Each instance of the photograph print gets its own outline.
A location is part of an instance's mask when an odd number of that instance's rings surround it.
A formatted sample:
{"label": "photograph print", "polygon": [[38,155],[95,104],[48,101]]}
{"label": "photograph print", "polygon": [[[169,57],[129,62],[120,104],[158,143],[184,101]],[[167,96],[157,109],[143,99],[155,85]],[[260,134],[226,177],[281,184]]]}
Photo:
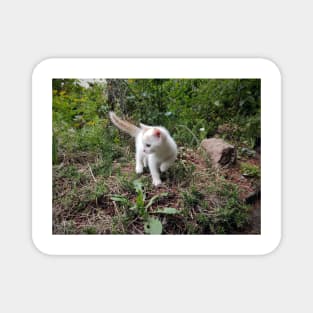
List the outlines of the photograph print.
{"label": "photograph print", "polygon": [[248,235],[261,234],[261,79],[130,79],[108,79],[54,78],[51,85],[53,130],[52,149],[52,205],[52,235],[151,235],[232,235],[237,234]]}

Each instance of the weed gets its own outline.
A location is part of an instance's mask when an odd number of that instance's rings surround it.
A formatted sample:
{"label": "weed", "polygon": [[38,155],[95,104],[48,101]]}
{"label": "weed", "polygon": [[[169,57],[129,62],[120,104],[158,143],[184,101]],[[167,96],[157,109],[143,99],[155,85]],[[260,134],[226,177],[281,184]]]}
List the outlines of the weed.
{"label": "weed", "polygon": [[247,226],[249,216],[248,213],[248,208],[239,197],[238,186],[236,185],[222,180],[216,192],[219,197],[219,201],[210,222],[210,226],[211,232],[216,233],[234,233],[242,230],[244,226]]}
{"label": "weed", "polygon": [[95,227],[89,226],[84,229],[82,231],[83,234],[97,234],[97,229]]}
{"label": "weed", "polygon": [[106,159],[102,159],[99,163],[98,161],[97,163],[92,165],[92,171],[95,176],[102,176],[106,177],[111,175],[112,173],[112,163],[111,161]]}
{"label": "weed", "polygon": [[135,194],[135,190],[134,188],[133,181],[135,177],[135,175],[134,175],[130,177],[122,175],[117,175],[117,180],[119,187],[120,188],[122,192],[126,192],[131,194]]}
{"label": "weed", "polygon": [[[124,208],[127,216],[133,218],[137,215],[143,222],[144,229],[145,233],[150,234],[162,234],[162,224],[159,219],[155,217],[151,217],[149,213],[149,208],[161,198],[167,197],[168,193],[163,193],[157,194],[152,197],[146,202],[146,194],[144,190],[142,180],[137,179],[133,181],[133,188],[135,189],[136,195],[135,201],[133,203],[128,200],[125,196],[119,195],[112,195],[111,200],[117,203]],[[177,214],[180,212],[174,208],[162,208],[150,213],[155,214]],[[116,228],[117,221],[115,219],[115,232]]]}
{"label": "weed", "polygon": [[159,219],[152,217],[148,217],[146,221],[144,223],[144,230],[146,234],[161,234],[163,229],[162,223],[161,223]]}
{"label": "weed", "polygon": [[[145,191],[144,193],[142,181],[138,180],[134,180],[133,182],[137,195],[135,205],[132,207],[130,209],[135,211],[142,219],[150,225],[150,222],[155,224],[154,220],[150,219],[149,216],[148,209],[159,199],[168,195],[168,193],[161,193],[153,196],[147,203],[145,202],[146,198]],[[166,211],[161,212],[166,214]]]}
{"label": "weed", "polygon": [[186,208],[192,208],[199,204],[203,198],[205,196],[193,186],[190,190],[182,193],[183,197],[184,205]]}
{"label": "weed", "polygon": [[241,163],[240,166],[242,174],[247,177],[256,178],[260,178],[261,175],[259,166],[248,163]]}
{"label": "weed", "polygon": [[[129,87],[123,95],[117,93],[114,105],[115,110],[124,114],[137,125],[139,121],[153,125],[163,125],[169,130],[179,147],[178,158],[170,169],[160,175],[164,184],[158,190],[151,184],[151,175],[143,174],[139,180],[134,171],[134,141],[111,124],[108,118],[108,110],[113,105],[109,102],[107,84],[94,84],[88,88],[80,87],[77,80],[55,79],[53,83],[53,126],[52,149],[53,173],[53,234],[78,234],[111,233],[115,234],[136,233],[190,234],[243,233],[247,232],[247,217],[251,214],[239,197],[246,185],[248,189],[260,180],[260,167],[249,164],[242,163],[240,170],[233,168],[239,178],[243,175],[253,179],[240,180],[231,178],[233,173],[229,170],[224,179],[222,171],[214,169],[206,152],[198,147],[201,140],[215,135],[217,130],[219,136],[226,138],[236,145],[241,153],[242,159],[249,157],[250,163],[255,156],[250,151],[256,138],[260,137],[260,80],[254,80],[124,80],[119,82]],[[240,150],[242,146],[247,150]],[[231,183],[235,182],[239,187]]]}
{"label": "weed", "polygon": [[68,165],[70,166],[63,167],[60,171],[59,176],[68,178],[72,179],[76,180],[75,179],[79,178],[79,173],[76,166],[72,165]]}
{"label": "weed", "polygon": [[193,173],[195,169],[195,165],[194,164],[183,159],[178,159],[169,169],[166,173],[162,173],[161,177],[166,183],[170,183],[172,185],[177,185],[181,187],[186,186],[191,182],[193,177]]}

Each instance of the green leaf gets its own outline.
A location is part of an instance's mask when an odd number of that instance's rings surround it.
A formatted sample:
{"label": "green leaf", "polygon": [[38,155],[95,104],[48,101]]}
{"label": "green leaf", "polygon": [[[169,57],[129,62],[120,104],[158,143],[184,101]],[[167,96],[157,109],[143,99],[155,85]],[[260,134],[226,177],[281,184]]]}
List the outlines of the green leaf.
{"label": "green leaf", "polygon": [[111,200],[116,202],[120,202],[124,204],[129,204],[129,200],[123,196],[117,195],[113,195],[115,196],[111,196]]}
{"label": "green leaf", "polygon": [[144,230],[146,234],[162,234],[162,224],[158,219],[151,217],[149,218],[148,218],[147,222],[144,223]]}
{"label": "green leaf", "polygon": [[136,199],[136,205],[139,207],[144,207],[144,195],[142,191],[139,191],[137,196]]}
{"label": "green leaf", "polygon": [[162,194],[158,194],[152,197],[148,203],[145,207],[147,209],[159,198],[164,197],[168,195],[168,193],[160,193]]}
{"label": "green leaf", "polygon": [[142,183],[141,181],[137,179],[138,180],[134,180],[133,183],[133,184],[135,188],[136,192],[138,192],[142,191]]}
{"label": "green leaf", "polygon": [[168,207],[166,208],[162,208],[155,211],[153,212],[156,213],[171,214],[180,214],[180,211],[175,208]]}

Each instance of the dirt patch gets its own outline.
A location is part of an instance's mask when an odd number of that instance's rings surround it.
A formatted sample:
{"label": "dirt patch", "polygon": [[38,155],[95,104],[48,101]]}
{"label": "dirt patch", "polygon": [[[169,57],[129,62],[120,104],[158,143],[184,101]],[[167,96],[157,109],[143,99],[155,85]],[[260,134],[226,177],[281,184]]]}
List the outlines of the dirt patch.
{"label": "dirt patch", "polygon": [[[260,166],[260,157],[240,159],[233,167],[218,169],[212,168],[209,160],[202,149],[190,149],[180,148],[178,160],[168,172],[162,174],[163,184],[158,188],[152,186],[150,173],[146,170],[140,177],[134,173],[135,161],[125,162],[114,161],[109,176],[102,174],[107,172],[104,166],[99,166],[99,160],[93,156],[84,155],[76,158],[66,158],[67,162],[55,167],[53,173],[53,234],[112,234],[116,233],[143,234],[144,230],[142,217],[135,214],[131,208],[135,206],[138,201],[138,196],[133,185],[134,179],[140,179],[143,185],[144,205],[157,195],[162,195],[147,208],[147,213],[155,216],[155,212],[160,208],[168,207],[177,209],[180,214],[170,215],[157,215],[163,225],[163,234],[229,233],[256,234],[260,233],[260,198],[248,205],[249,209],[248,223],[238,208],[244,207],[246,198],[259,188],[260,178],[246,177],[242,174],[241,161],[255,166]],[[233,217],[229,218],[225,209],[232,211],[239,210]],[[119,202],[111,198],[116,196],[120,197]],[[241,227],[240,217],[244,220]]]}

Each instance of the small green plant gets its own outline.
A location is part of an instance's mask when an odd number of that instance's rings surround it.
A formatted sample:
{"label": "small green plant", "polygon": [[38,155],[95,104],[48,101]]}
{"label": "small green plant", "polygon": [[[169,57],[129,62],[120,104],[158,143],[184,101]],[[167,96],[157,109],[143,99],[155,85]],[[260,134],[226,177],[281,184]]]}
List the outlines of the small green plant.
{"label": "small green plant", "polygon": [[222,234],[225,233],[234,233],[241,230],[248,222],[248,214],[247,207],[241,204],[236,203],[238,204],[230,206],[228,204],[216,210],[216,214],[210,226],[213,232]]}
{"label": "small green plant", "polygon": [[203,194],[194,187],[192,187],[190,191],[183,192],[182,194],[185,208],[192,208],[199,204],[203,198]]}
{"label": "small green plant", "polygon": [[[143,184],[141,180],[138,179],[133,181],[133,186],[136,192],[135,203],[130,202],[125,196],[117,195],[112,195],[111,200],[119,203],[127,208],[131,212],[133,212],[139,216],[143,220],[144,226],[144,230],[146,234],[161,234],[163,229],[161,221],[155,217],[151,217],[148,210],[157,200],[168,195],[168,193],[162,193],[155,195],[146,202],[146,194],[144,191]],[[174,208],[162,208],[150,213],[155,214],[177,214],[180,212]]]}
{"label": "small green plant", "polygon": [[127,207],[128,207],[132,204],[131,203],[125,196],[117,195],[112,195],[111,198],[111,200],[119,203],[126,206]]}
{"label": "small green plant", "polygon": [[163,227],[162,224],[159,219],[152,217],[148,217],[146,221],[144,223],[144,230],[146,234],[162,234]]}
{"label": "small green plant", "polygon": [[136,190],[134,189],[133,180],[134,180],[133,177],[129,177],[122,175],[117,175],[117,179],[120,189],[125,192],[132,194],[135,193]]}
{"label": "small green plant", "polygon": [[93,189],[91,193],[93,197],[97,199],[106,194],[108,190],[107,191],[107,186],[101,181],[97,181],[96,184]]}
{"label": "small green plant", "polygon": [[248,224],[248,208],[239,197],[238,185],[224,181],[221,181],[220,185],[216,187],[219,189],[215,191],[220,198],[219,205],[215,210],[214,213],[211,217],[210,222],[210,228],[211,232],[216,233],[222,234],[227,233],[234,233],[244,229],[242,228]]}
{"label": "small green plant", "polygon": [[109,160],[104,159],[99,162],[93,165],[92,166],[91,168],[94,175],[97,176],[104,176],[106,177],[111,175],[112,173],[112,162]]}
{"label": "small green plant", "polygon": [[141,181],[142,180],[134,180],[133,182],[137,195],[135,205],[129,209],[136,211],[142,218],[146,219],[148,215],[148,209],[159,199],[168,195],[168,193],[162,193],[155,195],[146,203],[146,195],[143,189],[143,185]]}
{"label": "small green plant", "polygon": [[183,159],[178,159],[168,171],[164,173],[162,173],[162,178],[165,177],[165,180],[169,182],[171,184],[177,184],[180,186],[184,186],[189,185],[193,178],[193,173],[195,169],[195,168],[194,164]]}
{"label": "small green plant", "polygon": [[247,177],[251,177],[260,178],[261,175],[259,166],[253,165],[254,164],[245,163],[241,163],[241,166],[240,164],[242,174]]}
{"label": "small green plant", "polygon": [[84,234],[97,234],[97,230],[96,228],[92,226],[89,226],[85,228],[82,230],[83,235]]}
{"label": "small green plant", "polygon": [[170,214],[178,214],[181,212],[175,208],[167,207],[165,208],[158,209],[153,213],[159,213],[172,215]]}
{"label": "small green plant", "polygon": [[134,206],[129,209],[136,211],[134,212],[138,213],[143,219],[146,219],[148,214],[147,209],[145,205],[145,200],[146,196],[143,190],[142,186],[142,182],[139,180],[134,180],[133,183],[136,193],[137,193],[136,202]]}
{"label": "small green plant", "polygon": [[63,168],[59,171],[58,175],[60,175],[60,177],[64,177],[69,179],[76,180],[78,179],[80,175],[78,171],[76,166],[74,165],[70,165]]}

